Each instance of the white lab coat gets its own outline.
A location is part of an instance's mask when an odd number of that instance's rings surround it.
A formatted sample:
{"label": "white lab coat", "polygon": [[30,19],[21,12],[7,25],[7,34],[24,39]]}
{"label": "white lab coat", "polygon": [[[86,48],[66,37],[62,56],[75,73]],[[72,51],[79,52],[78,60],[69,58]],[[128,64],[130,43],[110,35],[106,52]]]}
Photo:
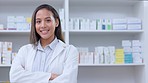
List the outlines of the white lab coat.
{"label": "white lab coat", "polygon": [[[59,43],[56,46],[52,56],[50,60],[48,66],[49,64],[48,72],[32,72],[32,66],[34,59],[36,51],[36,47],[35,50],[31,44],[29,44],[24,46],[20,48],[16,57],[13,62],[9,73],[10,75],[10,82],[15,83],[77,83],[77,79],[78,65],[78,53],[77,49],[73,46],[71,45],[67,45],[61,41],[59,39]],[[49,81],[50,76],[51,78],[51,73],[55,73],[60,75],[59,76],[53,80]]]}

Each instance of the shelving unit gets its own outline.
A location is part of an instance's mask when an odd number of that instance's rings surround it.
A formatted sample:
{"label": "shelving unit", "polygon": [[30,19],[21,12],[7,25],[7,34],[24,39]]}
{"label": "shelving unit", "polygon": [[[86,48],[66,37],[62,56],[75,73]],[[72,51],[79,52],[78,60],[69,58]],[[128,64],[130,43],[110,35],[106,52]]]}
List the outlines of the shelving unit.
{"label": "shelving unit", "polygon": [[81,35],[85,34],[83,35],[88,34],[98,34],[96,35],[103,34],[109,34],[107,35],[112,34],[121,34],[132,35],[141,34],[145,31],[141,30],[72,30],[68,32],[70,33],[68,34],[73,35]]}
{"label": "shelving unit", "polygon": [[11,65],[2,65],[1,63],[0,68],[3,67],[11,67]]}
{"label": "shelving unit", "polygon": [[126,66],[144,66],[146,64],[141,63],[139,64],[79,64],[79,67],[88,67],[86,66],[91,67],[91,66],[96,67],[100,67],[105,66],[103,67],[108,67],[112,66],[113,67]]}
{"label": "shelving unit", "polygon": [[[108,66],[145,66],[145,64],[143,63],[139,63],[141,64],[80,64],[77,66],[82,67],[87,67],[88,66],[89,67],[94,66],[95,67],[106,66],[110,67]],[[11,67],[11,65],[0,65],[0,67]]]}
{"label": "shelving unit", "polygon": [[[90,51],[94,51],[94,47],[99,46],[114,46],[117,48],[122,48],[121,43],[122,40],[137,40],[135,39],[141,40],[143,49],[142,48],[143,52],[144,63],[138,64],[79,64],[78,79],[78,83],[99,83],[97,82],[104,83],[147,83],[148,79],[146,79],[148,76],[148,61],[147,57],[148,51],[147,52],[148,45],[147,47],[148,38],[146,37],[148,34],[148,23],[147,25],[148,19],[148,10],[147,12],[148,6],[148,1],[132,0],[79,0],[49,0],[51,1],[43,0],[23,0],[25,1],[15,0],[11,1],[7,0],[1,0],[0,3],[0,24],[4,24],[5,28],[6,26],[7,20],[7,16],[27,16],[31,17],[32,14],[34,9],[39,5],[43,3],[45,3],[53,5],[57,10],[61,8],[64,8],[65,12],[65,29],[67,29],[63,31],[66,44],[72,44],[77,47],[89,47]],[[142,30],[69,30],[69,18],[78,18],[81,17],[91,19],[101,18],[106,19],[119,18],[134,17],[142,19]],[[17,52],[20,47],[24,45],[29,43],[29,30],[25,31],[5,30],[0,30],[0,41],[8,41],[13,42],[13,52]],[[11,65],[0,65],[0,81],[5,81],[9,80],[9,72]]]}
{"label": "shelving unit", "polygon": [[[142,19],[143,23],[144,23],[144,19],[146,19],[144,14],[146,14],[144,8],[145,10],[146,5],[144,1],[132,0],[105,0],[70,0],[69,5],[69,14],[70,18],[76,18],[95,19],[106,19],[121,18],[134,17]],[[104,83],[148,83],[145,79],[147,75],[146,73],[145,75],[145,70],[147,70],[146,66],[147,66],[145,55],[147,55],[146,51],[143,51],[144,63],[140,64],[92,64],[79,64],[79,68],[78,83],[99,83],[97,82]],[[115,48],[122,48],[121,44],[122,40],[139,40],[144,44],[146,44],[147,39],[145,39],[145,34],[146,30],[145,29],[147,25],[147,24],[142,24],[142,30],[98,30],[100,31],[94,30],[70,30],[69,33],[69,43],[74,45],[78,47],[88,47],[90,51],[94,51],[94,47],[99,46],[115,46]],[[142,45],[143,49],[144,49],[148,48],[144,45]]]}

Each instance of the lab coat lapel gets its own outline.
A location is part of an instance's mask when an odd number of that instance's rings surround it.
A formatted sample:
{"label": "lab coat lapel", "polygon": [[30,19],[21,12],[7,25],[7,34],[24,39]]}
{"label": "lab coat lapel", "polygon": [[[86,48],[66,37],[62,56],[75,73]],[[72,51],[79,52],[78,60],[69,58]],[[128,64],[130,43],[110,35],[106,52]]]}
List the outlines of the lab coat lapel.
{"label": "lab coat lapel", "polygon": [[33,50],[29,52],[27,63],[28,65],[28,70],[32,70],[32,67],[35,56],[36,51],[36,47],[34,50],[33,48],[30,50]]}
{"label": "lab coat lapel", "polygon": [[53,53],[50,61],[49,64],[51,64],[54,59],[59,55],[66,46],[65,45],[62,41],[59,40],[59,43],[57,44]]}

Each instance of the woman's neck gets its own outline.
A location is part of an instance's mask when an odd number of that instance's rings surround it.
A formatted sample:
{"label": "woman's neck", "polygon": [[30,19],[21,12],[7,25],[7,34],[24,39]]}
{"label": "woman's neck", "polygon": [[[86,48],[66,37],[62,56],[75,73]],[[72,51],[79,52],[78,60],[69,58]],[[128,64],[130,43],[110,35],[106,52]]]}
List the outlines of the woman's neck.
{"label": "woman's neck", "polygon": [[44,49],[45,47],[46,46],[52,42],[55,38],[55,36],[54,36],[51,38],[45,39],[41,38],[40,43],[41,41],[41,45]]}

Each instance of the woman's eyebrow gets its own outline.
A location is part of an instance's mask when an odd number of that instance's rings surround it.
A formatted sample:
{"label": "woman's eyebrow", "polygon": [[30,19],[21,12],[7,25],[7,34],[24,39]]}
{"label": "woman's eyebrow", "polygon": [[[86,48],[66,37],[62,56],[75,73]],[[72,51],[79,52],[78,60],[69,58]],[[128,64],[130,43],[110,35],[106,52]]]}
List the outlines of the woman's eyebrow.
{"label": "woman's eyebrow", "polygon": [[44,19],[51,19],[51,17],[47,17]]}
{"label": "woman's eyebrow", "polygon": [[40,20],[40,18],[36,18],[36,20]]}
{"label": "woman's eyebrow", "polygon": [[[44,19],[51,19],[51,17],[47,17]],[[41,18],[36,18],[36,20],[41,20]]]}

